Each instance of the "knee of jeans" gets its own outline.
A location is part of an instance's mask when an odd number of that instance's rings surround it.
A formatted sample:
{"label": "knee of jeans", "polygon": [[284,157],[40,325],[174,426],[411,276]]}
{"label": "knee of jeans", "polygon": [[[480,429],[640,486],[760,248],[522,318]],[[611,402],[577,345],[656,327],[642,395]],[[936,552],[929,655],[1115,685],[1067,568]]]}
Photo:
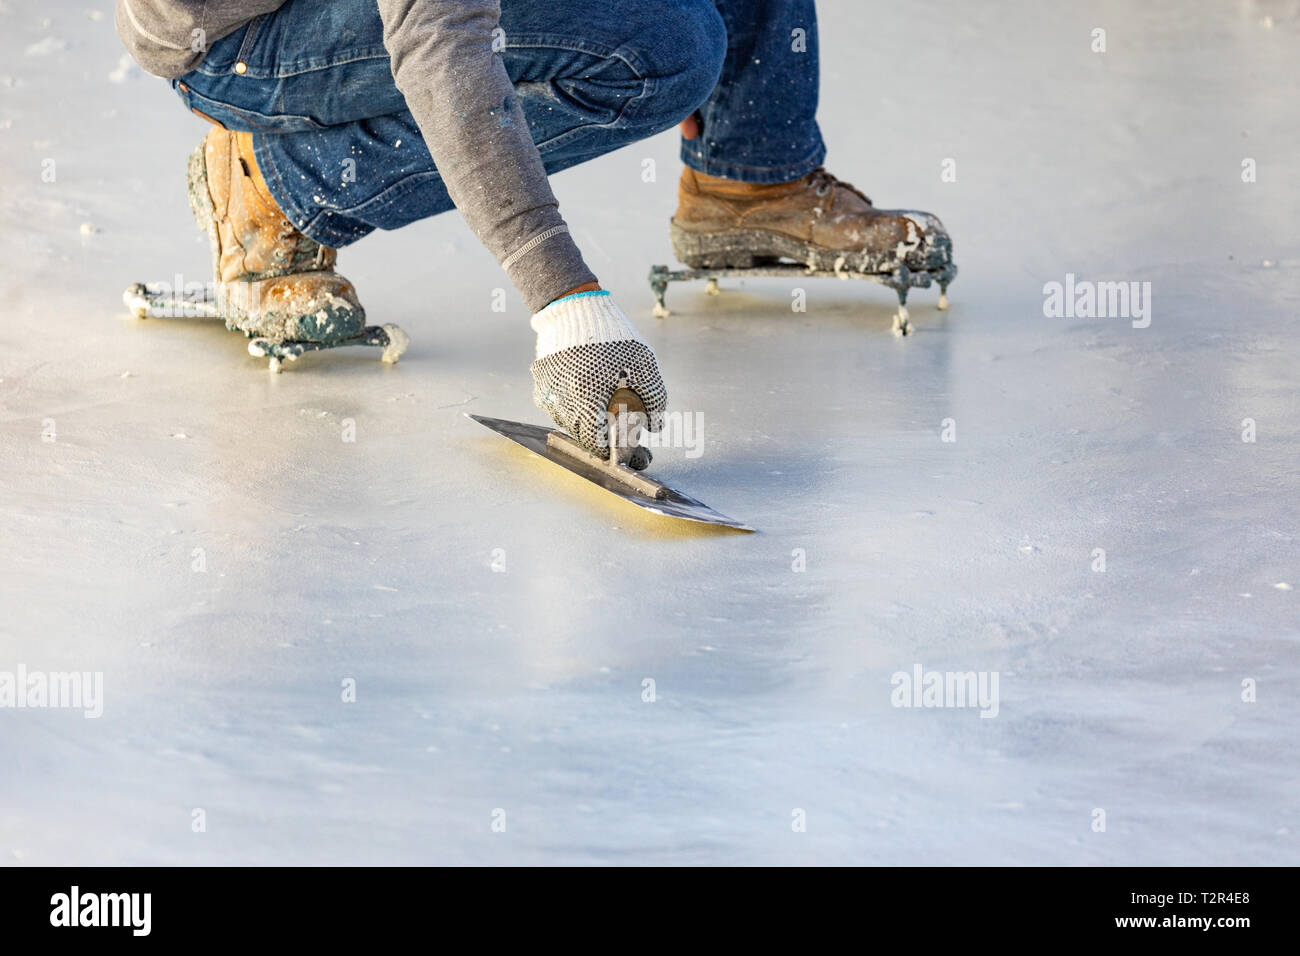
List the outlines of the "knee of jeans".
{"label": "knee of jeans", "polygon": [[643,51],[642,56],[656,83],[655,97],[665,111],[675,115],[675,122],[687,117],[707,100],[716,86],[722,70],[727,44],[726,26],[711,0],[679,0],[673,3],[654,7],[655,15],[650,28],[654,37],[650,50]]}

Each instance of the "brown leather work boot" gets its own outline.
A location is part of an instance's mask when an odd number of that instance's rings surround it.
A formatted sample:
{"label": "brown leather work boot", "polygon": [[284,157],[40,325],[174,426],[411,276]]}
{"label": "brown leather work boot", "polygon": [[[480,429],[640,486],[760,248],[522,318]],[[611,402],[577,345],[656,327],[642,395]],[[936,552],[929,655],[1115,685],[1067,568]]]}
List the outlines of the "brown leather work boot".
{"label": "brown leather work boot", "polygon": [[821,168],[794,182],[771,185],[748,184],[702,174],[685,167],[679,185],[679,206],[669,229],[676,258],[693,268],[751,268],[790,259],[815,269],[880,274],[896,273],[902,264],[912,271],[939,272],[952,269],[952,241],[938,218],[925,212],[877,209],[863,193]]}
{"label": "brown leather work boot", "polygon": [[279,342],[335,342],[362,334],[366,317],[350,281],[332,271],[338,254],[300,233],[276,206],[255,163],[250,133],[212,129],[190,157],[187,180],[191,208],[200,227],[208,232],[212,247],[217,296],[229,327]]}

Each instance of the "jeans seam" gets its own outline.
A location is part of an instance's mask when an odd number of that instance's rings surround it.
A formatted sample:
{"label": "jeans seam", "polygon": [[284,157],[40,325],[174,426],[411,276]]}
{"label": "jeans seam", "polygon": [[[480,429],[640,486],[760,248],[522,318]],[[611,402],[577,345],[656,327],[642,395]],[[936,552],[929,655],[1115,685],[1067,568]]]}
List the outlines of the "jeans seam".
{"label": "jeans seam", "polygon": [[681,157],[683,164],[699,172],[723,178],[732,178],[748,181],[729,174],[735,171],[772,174],[780,177],[772,179],[754,179],[754,183],[781,182],[788,182],[806,175],[818,166],[825,157],[824,145],[815,150],[800,162],[778,167],[761,167],[711,160],[703,162],[688,154]]}
{"label": "jeans seam", "polygon": [[508,37],[504,48],[518,50],[538,48],[547,49],[556,49],[588,54],[606,59],[618,59],[625,63],[637,77],[644,79],[647,71],[643,65],[637,62],[638,58],[626,51],[620,46],[611,47],[604,44],[585,43],[567,38],[552,37],[545,34],[527,34],[522,38]]}
{"label": "jeans seam", "polygon": [[329,128],[306,114],[279,114],[279,117],[246,107],[238,106],[226,101],[209,97],[187,85],[184,102],[188,108],[194,109],[194,100],[198,100],[201,104],[210,104],[209,111],[218,114],[228,111],[241,121],[259,127],[256,132],[286,133],[286,131],[275,126],[273,121],[278,118],[288,116],[306,121],[314,131]]}
{"label": "jeans seam", "polygon": [[282,79],[370,60],[383,59],[391,59],[386,49],[380,52],[363,52],[359,54],[355,50],[347,59],[320,61],[313,60],[296,62],[288,68],[278,68],[271,76],[257,78],[264,79]]}
{"label": "jeans seam", "polygon": [[[252,67],[241,77],[256,80],[270,80],[286,78],[369,60],[390,59],[389,55],[386,50],[380,52],[365,52],[359,55],[349,54],[347,59],[322,61],[300,61],[294,64],[286,71],[278,69],[264,76],[257,67]],[[207,69],[206,60],[192,71],[213,77],[227,77],[233,72],[230,66],[217,70]]]}
{"label": "jeans seam", "polygon": [[825,148],[823,143],[819,143],[807,156],[795,162],[779,166],[756,166],[708,158],[696,160],[703,165],[744,170],[756,172],[772,172],[799,168],[809,163],[814,162],[814,158],[820,153],[824,153]]}
{"label": "jeans seam", "polygon": [[250,21],[245,31],[236,59],[227,72],[234,72],[234,65],[241,63],[246,63],[246,58],[251,51],[251,47],[260,31],[262,24],[269,14],[262,14]]}
{"label": "jeans seam", "polygon": [[304,234],[326,248],[337,249],[344,247],[368,235],[374,227],[365,225],[343,230],[324,225],[321,219],[338,214],[331,210],[323,210],[309,220],[300,230]]}

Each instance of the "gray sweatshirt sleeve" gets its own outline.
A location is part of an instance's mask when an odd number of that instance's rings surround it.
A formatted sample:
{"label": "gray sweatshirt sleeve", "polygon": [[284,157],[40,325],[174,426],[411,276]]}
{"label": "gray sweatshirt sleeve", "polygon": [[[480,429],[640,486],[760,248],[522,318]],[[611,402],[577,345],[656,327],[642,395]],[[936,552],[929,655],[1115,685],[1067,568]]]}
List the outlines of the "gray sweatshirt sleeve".
{"label": "gray sweatshirt sleeve", "polygon": [[449,194],[473,232],[498,259],[533,313],[571,288],[595,279],[569,234],[502,59],[492,49],[492,31],[499,25],[499,0],[378,0],[394,78],[417,122]]}

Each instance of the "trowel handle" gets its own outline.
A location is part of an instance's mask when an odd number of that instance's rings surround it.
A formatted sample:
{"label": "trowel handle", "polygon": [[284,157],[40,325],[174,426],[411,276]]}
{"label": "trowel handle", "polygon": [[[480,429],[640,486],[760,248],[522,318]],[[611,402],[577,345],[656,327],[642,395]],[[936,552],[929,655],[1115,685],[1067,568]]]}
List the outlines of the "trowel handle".
{"label": "trowel handle", "polygon": [[[634,448],[636,445],[620,446],[617,442],[618,437],[623,437],[637,425],[644,427],[648,425],[648,416],[643,401],[635,391],[621,384],[613,394],[607,406],[607,423],[610,427],[609,442],[609,461],[612,466],[621,466],[620,452],[626,448]],[[627,426],[627,431],[621,434],[616,425],[623,424]]]}

